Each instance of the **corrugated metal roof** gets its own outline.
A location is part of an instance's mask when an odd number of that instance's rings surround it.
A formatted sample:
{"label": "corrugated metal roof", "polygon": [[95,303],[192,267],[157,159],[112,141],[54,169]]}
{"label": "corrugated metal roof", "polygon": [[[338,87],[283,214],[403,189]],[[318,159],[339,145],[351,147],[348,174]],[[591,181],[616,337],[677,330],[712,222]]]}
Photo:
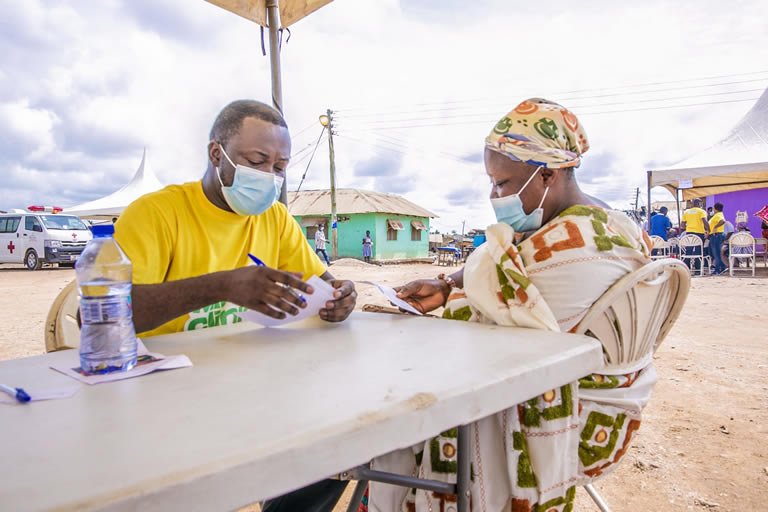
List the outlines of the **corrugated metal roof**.
{"label": "corrugated metal roof", "polygon": [[[341,215],[371,213],[385,213],[405,215],[417,217],[426,217],[437,218],[436,214],[419,206],[399,195],[356,189],[336,189],[337,214]],[[296,216],[321,215],[330,215],[331,209],[330,190],[308,190],[297,192],[288,192],[289,213]]]}

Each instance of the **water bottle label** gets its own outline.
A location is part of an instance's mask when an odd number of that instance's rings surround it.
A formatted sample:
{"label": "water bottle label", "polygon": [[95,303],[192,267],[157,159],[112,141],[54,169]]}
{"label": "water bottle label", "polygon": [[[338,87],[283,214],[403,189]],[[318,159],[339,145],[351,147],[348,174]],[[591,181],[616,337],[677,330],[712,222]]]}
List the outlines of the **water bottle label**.
{"label": "water bottle label", "polygon": [[83,324],[95,324],[116,323],[127,318],[131,318],[130,301],[130,297],[109,297],[82,299],[80,304],[81,320]]}

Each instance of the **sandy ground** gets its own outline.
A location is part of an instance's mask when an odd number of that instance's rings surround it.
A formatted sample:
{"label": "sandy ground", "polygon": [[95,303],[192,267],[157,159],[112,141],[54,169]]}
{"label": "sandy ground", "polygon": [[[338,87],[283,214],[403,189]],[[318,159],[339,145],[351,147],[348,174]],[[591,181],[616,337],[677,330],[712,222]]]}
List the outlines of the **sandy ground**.
{"label": "sandy ground", "polygon": [[[660,378],[638,437],[619,468],[596,485],[615,511],[719,510],[726,511],[758,511],[768,509],[768,324],[766,313],[768,301],[768,278],[707,277],[694,279],[691,293],[682,317],[655,356]],[[44,351],[43,326],[47,312],[55,296],[75,275],[69,269],[47,269],[31,272],[7,265],[0,265],[0,360],[40,354]],[[394,286],[415,278],[435,276],[441,269],[431,265],[374,266],[347,260],[330,268],[337,277],[358,280],[374,280]],[[366,303],[386,305],[386,301],[369,285],[358,285],[360,307]],[[597,510],[583,491],[579,490],[576,511]],[[344,510],[346,495],[336,510]]]}

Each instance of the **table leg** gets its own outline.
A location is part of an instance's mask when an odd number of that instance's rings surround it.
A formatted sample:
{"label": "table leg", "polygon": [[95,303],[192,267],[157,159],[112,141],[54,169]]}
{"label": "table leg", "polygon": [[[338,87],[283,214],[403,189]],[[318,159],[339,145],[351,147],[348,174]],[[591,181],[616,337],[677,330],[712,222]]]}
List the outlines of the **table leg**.
{"label": "table leg", "polygon": [[470,489],[471,467],[471,456],[470,425],[463,425],[458,427],[458,431],[457,478],[457,504],[458,512],[470,512]]}
{"label": "table leg", "polygon": [[369,483],[367,480],[358,480],[348,507],[346,512],[357,512],[357,511],[362,500]]}

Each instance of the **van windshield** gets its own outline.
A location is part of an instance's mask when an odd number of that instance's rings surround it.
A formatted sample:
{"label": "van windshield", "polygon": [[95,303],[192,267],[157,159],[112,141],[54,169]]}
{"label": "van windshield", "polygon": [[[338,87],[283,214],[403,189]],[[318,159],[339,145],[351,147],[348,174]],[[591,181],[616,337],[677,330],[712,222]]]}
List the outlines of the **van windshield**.
{"label": "van windshield", "polygon": [[80,218],[73,216],[51,215],[43,215],[41,218],[46,228],[53,230],[82,230],[87,231],[88,229]]}

